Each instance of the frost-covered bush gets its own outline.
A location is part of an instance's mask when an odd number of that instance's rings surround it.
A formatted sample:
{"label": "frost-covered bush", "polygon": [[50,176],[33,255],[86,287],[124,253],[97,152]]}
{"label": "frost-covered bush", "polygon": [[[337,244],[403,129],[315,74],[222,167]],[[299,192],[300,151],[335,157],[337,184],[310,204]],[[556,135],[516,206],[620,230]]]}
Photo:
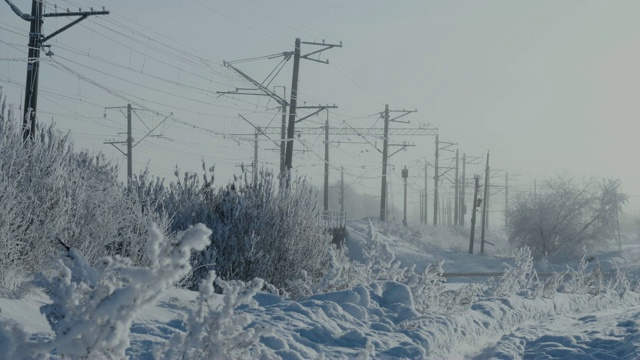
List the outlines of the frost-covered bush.
{"label": "frost-covered bush", "polygon": [[287,290],[278,292],[287,297],[292,295],[295,297],[306,296],[347,289],[361,283],[355,280],[359,277],[354,275],[358,273],[356,268],[352,266],[343,249],[342,250],[331,247],[328,250],[328,259],[324,274],[320,279],[314,279],[308,275],[306,271],[303,270],[300,277],[295,279],[287,280]]}
{"label": "frost-covered bush", "polygon": [[[252,317],[246,313],[236,314],[235,310],[239,305],[257,306],[257,302],[252,298],[261,289],[264,283],[261,279],[255,279],[247,283],[236,281],[230,281],[226,282],[216,277],[213,271],[206,277],[199,286],[199,294],[197,298],[197,309],[187,309],[187,317],[182,320],[187,333],[176,333],[163,349],[157,352],[158,358],[171,359],[226,359],[259,358],[257,351],[252,345],[256,344],[261,336],[271,334],[270,329],[259,327],[246,328],[252,321]],[[214,302],[215,296],[214,283],[223,289],[222,303]]]}
{"label": "frost-covered bush", "polygon": [[576,269],[568,268],[566,274],[567,280],[561,284],[560,291],[573,294],[585,294],[598,295],[608,290],[605,285],[604,276],[600,265],[598,262],[591,271],[587,271],[588,264],[586,257],[586,248],[583,248],[583,254]]}
{"label": "frost-covered bush", "polygon": [[369,240],[362,250],[365,261],[365,283],[388,281],[402,282],[405,278],[407,268],[401,266],[401,263],[395,259],[395,255],[391,251],[387,243],[380,241],[379,236],[372,223],[369,223],[368,238]]}
{"label": "frost-covered bush", "polygon": [[533,268],[533,259],[531,255],[531,251],[527,247],[519,249],[519,250],[515,258],[515,266],[506,265],[506,268],[503,275],[490,289],[490,293],[494,296],[526,295],[538,282],[538,277],[536,272]]}
{"label": "frost-covered bush", "polygon": [[58,248],[57,237],[82,253],[90,263],[108,254],[122,254],[130,257],[137,263],[148,261],[144,251],[147,239],[145,224],[154,221],[164,227],[166,222],[155,213],[143,211],[143,199],[128,195],[125,188],[117,180],[118,169],[101,154],[91,154],[85,151],[74,152],[68,136],[60,133],[52,126],[37,130],[33,141],[23,142],[20,126],[3,107],[0,118],[0,254],[0,289],[12,291],[25,276],[43,269],[50,264]]}
{"label": "frost-covered bush", "polygon": [[612,270],[611,269],[611,274],[610,279],[606,286],[607,289],[614,291],[621,297],[625,296],[628,292],[632,290],[632,286],[631,282],[627,278],[626,274],[621,271],[616,263],[614,261],[614,266]]}
{"label": "frost-covered bush", "polygon": [[234,279],[246,281],[259,277],[280,288],[286,288],[288,280],[299,278],[303,275],[303,271],[312,279],[318,279],[323,276],[328,258],[328,249],[332,246],[331,237],[320,219],[315,194],[304,180],[299,179],[293,182],[288,190],[279,191],[277,183],[272,174],[262,172],[257,184],[250,183],[246,176],[228,185],[217,194],[213,209],[215,216],[210,224],[214,234],[211,249],[214,253],[205,251],[203,258],[205,262],[215,254],[215,269],[217,274],[224,279]]}
{"label": "frost-covered bush", "polygon": [[135,266],[131,259],[118,256],[102,258],[95,266],[91,266],[76,249],[69,249],[66,261],[62,262],[60,272],[54,276],[37,275],[35,282],[45,289],[52,302],[41,307],[55,334],[52,340],[37,344],[33,344],[35,349],[44,354],[54,353],[65,358],[95,358],[118,359],[124,358],[129,344],[130,329],[134,316],[147,306],[153,304],[168,287],[182,278],[190,271],[189,261],[192,250],[198,251],[204,249],[209,243],[210,230],[200,223],[186,231],[178,241],[165,241],[161,232],[155,225],[150,226],[149,231],[151,237],[148,250],[150,262],[148,267]]}
{"label": "frost-covered bush", "polygon": [[552,298],[558,293],[599,295],[605,293],[615,293],[622,297],[630,291],[636,291],[640,289],[637,285],[630,282],[626,275],[615,264],[607,281],[598,262],[591,270],[588,269],[587,252],[583,246],[583,254],[576,268],[569,267],[565,270],[552,273],[547,277],[539,277],[533,266],[532,256],[527,248],[520,249],[515,258],[515,266],[508,266],[503,276],[499,278],[496,282],[492,282],[486,295],[506,297],[517,295],[532,298]]}
{"label": "frost-covered bush", "polygon": [[554,298],[565,277],[567,273],[565,272],[556,272],[552,274],[552,275],[545,279],[539,279],[538,283],[535,289],[531,291],[530,297],[534,298],[538,298],[540,297],[550,299]]}

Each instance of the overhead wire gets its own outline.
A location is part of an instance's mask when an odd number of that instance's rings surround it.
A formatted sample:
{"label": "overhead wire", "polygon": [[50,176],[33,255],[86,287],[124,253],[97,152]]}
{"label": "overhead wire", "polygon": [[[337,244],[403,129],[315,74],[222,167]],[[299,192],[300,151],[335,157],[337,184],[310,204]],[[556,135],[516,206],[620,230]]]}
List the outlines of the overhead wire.
{"label": "overhead wire", "polygon": [[[132,80],[123,78],[114,74],[106,72],[64,57],[56,56],[55,57],[88,69],[106,76],[114,78],[124,82],[139,86],[142,88],[178,98],[209,106],[213,105],[206,101],[193,98],[186,96],[180,95],[136,82]],[[56,64],[52,67],[58,66],[66,71],[78,76],[87,82],[87,77],[72,69],[51,57],[51,63]],[[224,108],[237,111],[244,111],[245,109],[222,105],[216,104],[215,107]],[[138,97],[134,95],[128,95],[131,97]],[[184,111],[190,111],[187,109],[182,108]],[[178,108],[172,105],[171,105],[172,108]],[[166,104],[157,103],[165,106]],[[209,115],[216,116],[215,114],[211,114]],[[109,90],[110,92],[114,90]]]}
{"label": "overhead wire", "polygon": [[[77,76],[81,79],[93,85],[106,91],[112,95],[142,108],[156,113],[160,113],[159,111],[153,110],[145,106],[138,102],[133,101],[131,97],[123,95],[120,93],[87,77],[77,72],[54,60],[51,61],[63,69]],[[172,116],[172,120],[183,125],[206,132],[206,133],[220,137],[224,139],[233,137],[218,131],[206,128],[193,124],[184,121]]]}
{"label": "overhead wire", "polygon": [[[146,26],[139,22],[128,18],[117,11],[110,10],[110,14],[123,19],[133,25],[155,34],[180,46],[190,50],[195,53],[191,53],[166,44],[155,39],[133,28],[123,24],[116,20],[112,16],[108,16],[108,20],[126,29],[149,39],[177,52],[183,52],[192,56],[197,59],[206,63],[211,62],[206,58],[212,58],[209,54],[196,55],[195,52],[201,51],[186,44],[182,41],[175,40],[167,34],[163,34],[151,28]],[[87,2],[98,6],[103,5],[90,0],[86,0]],[[60,0],[69,3],[80,5],[69,0]],[[215,60],[220,64],[223,60]]]}

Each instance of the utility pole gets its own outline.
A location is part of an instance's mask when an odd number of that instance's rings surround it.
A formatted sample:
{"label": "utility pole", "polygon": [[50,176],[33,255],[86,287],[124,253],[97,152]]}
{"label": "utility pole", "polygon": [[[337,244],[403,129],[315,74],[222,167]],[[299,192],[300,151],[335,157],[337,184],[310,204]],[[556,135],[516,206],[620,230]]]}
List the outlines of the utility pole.
{"label": "utility pole", "polygon": [[[301,55],[301,42],[300,38],[296,38],[295,40],[292,84],[289,105],[289,117],[287,131],[287,144],[285,154],[285,167],[288,172],[290,172],[292,167],[293,147],[293,142],[295,126],[295,121],[297,105],[298,79],[299,75],[299,66]],[[290,182],[290,174],[286,174],[287,178],[286,183],[288,189]]]}
{"label": "utility pole", "polygon": [[329,211],[329,111],[327,110],[325,125],[325,148],[324,171],[324,211],[327,212]]}
{"label": "utility pole", "polygon": [[475,156],[466,156],[466,153],[464,153],[463,156],[461,188],[460,190],[460,213],[461,211],[460,220],[460,225],[463,226],[465,225],[465,216],[467,207],[466,204],[466,165],[471,164],[477,164],[477,161],[481,160],[483,157]]}
{"label": "utility pole", "polygon": [[[290,171],[292,167],[293,147],[293,143],[295,131],[297,104],[299,70],[300,60],[305,59],[322,63],[329,64],[328,60],[325,61],[309,58],[309,56],[316,54],[335,47],[342,47],[342,43],[338,44],[331,44],[311,42],[301,42],[300,38],[295,38],[294,59],[291,92],[291,96],[289,104],[289,117],[287,129],[287,143],[285,155],[285,166],[286,170]],[[305,55],[301,55],[301,44],[313,45],[318,46],[323,46],[323,48],[309,53]],[[289,185],[290,179],[288,174],[287,179],[287,188]]]}
{"label": "utility pole", "polygon": [[[134,110],[130,103],[125,107],[105,107],[104,117],[106,118],[106,110],[111,109],[118,109],[121,111],[126,107],[127,126],[127,137],[125,141],[105,141],[104,144],[109,144],[113,146],[121,153],[127,157],[127,183],[129,187],[132,179],[132,164],[133,148],[148,136],[155,136],[151,134],[169,118],[172,114],[172,113],[168,115],[160,122],[139,140],[135,144],[133,143],[132,128],[132,114]],[[117,145],[126,143],[126,152],[122,151]]]}
{"label": "utility pole", "polygon": [[382,161],[382,168],[381,191],[380,214],[380,221],[386,221],[386,206],[387,184],[387,172],[388,150],[388,146],[389,118],[389,105],[386,103],[384,113],[384,129]]}
{"label": "utility pole", "polygon": [[[102,11],[84,11],[72,12],[68,11],[64,13],[44,13],[44,0],[32,0],[31,14],[25,14],[15,5],[9,0],[5,0],[15,14],[24,20],[30,22],[30,26],[28,48],[28,55],[26,79],[23,124],[22,132],[24,141],[33,140],[36,129],[36,123],[38,92],[40,53],[42,48],[50,47],[44,43],[83,20],[92,15],[106,15],[110,13],[104,10]],[[42,29],[45,17],[75,17],[79,16],[79,18],[53,32],[47,36],[42,33]],[[50,49],[45,51],[45,55],[52,55]]]}
{"label": "utility pole", "polygon": [[420,224],[423,224],[424,222],[424,190],[420,190],[419,198],[420,200],[420,205],[419,203],[420,209]]}
{"label": "utility pole", "polygon": [[[107,141],[103,144],[110,144],[127,157],[127,184],[129,187],[132,179],[132,158],[133,154],[132,151],[133,147],[132,128],[132,108],[130,103],[126,105],[127,113],[126,112],[127,119],[127,130],[126,141]],[[126,144],[127,149],[126,153],[121,150],[116,144]],[[110,107],[105,109],[105,115],[106,113],[106,109],[110,109],[115,108],[121,109],[123,107]]]}
{"label": "utility pole", "polygon": [[133,146],[132,141],[133,143],[132,132],[132,108],[130,102],[127,106],[127,182],[129,186],[132,179],[132,155],[133,157],[132,150]]}
{"label": "utility pole", "polygon": [[487,222],[486,223],[487,217],[487,206],[489,190],[489,173],[490,169],[489,164],[489,157],[490,153],[487,152],[486,164],[485,175],[484,194],[483,207],[482,217],[481,236],[481,253],[484,253],[485,233],[485,229]]}
{"label": "utility pole", "polygon": [[[619,210],[620,206],[618,205],[621,203],[617,202],[616,203],[616,214],[617,230],[617,234],[619,251],[620,251],[622,250],[621,246],[620,227],[619,214]],[[616,198],[618,197],[618,193],[616,191]]]}
{"label": "utility pole", "polygon": [[459,210],[460,208],[459,225],[464,227],[465,219],[464,221],[466,210],[465,196],[466,180],[466,153],[463,153],[462,166],[462,170],[461,187],[459,197]]}
{"label": "utility pole", "polygon": [[259,167],[258,164],[259,142],[259,136],[261,132],[259,127],[256,127],[254,137],[255,135],[254,142],[254,155],[253,172],[254,186],[257,186],[258,182],[258,171]]}
{"label": "utility pole", "polygon": [[435,142],[435,162],[434,185],[434,202],[433,207],[434,205],[433,213],[434,211],[433,220],[433,225],[437,227],[438,221],[438,196],[439,174],[439,168],[438,170],[439,162],[439,135],[436,135]]}
{"label": "utility pole", "polygon": [[454,198],[454,216],[453,223],[457,226],[459,222],[459,151],[460,150],[456,149],[456,155],[455,176],[454,187],[455,185]]}
{"label": "utility pole", "polygon": [[[397,119],[417,111],[418,110],[389,110],[389,106],[387,103],[383,114],[384,120],[383,148],[382,151],[382,168],[381,191],[380,214],[380,221],[386,221],[387,217],[387,174],[388,158],[410,145],[405,144],[401,145],[401,149],[389,155],[388,151],[389,143],[389,126],[390,122],[402,122]],[[390,119],[390,113],[393,112],[401,113],[401,114]]]}
{"label": "utility pole", "polygon": [[[299,38],[295,38],[294,52],[283,52],[282,54],[266,56],[229,62],[225,61],[224,65],[230,68],[256,87],[256,89],[240,89],[236,88],[236,91],[218,92],[220,94],[253,95],[258,95],[269,96],[279,103],[282,108],[283,114],[283,120],[286,124],[286,140],[283,132],[281,132],[281,147],[285,141],[286,143],[284,154],[282,149],[280,155],[284,158],[282,167],[282,171],[286,170],[290,171],[292,167],[293,147],[293,143],[295,131],[295,123],[302,121],[302,119],[296,120],[297,110],[304,107],[297,107],[297,99],[299,78],[300,60],[304,59],[321,63],[328,64],[329,60],[321,60],[309,57],[335,47],[342,47],[342,43],[338,44],[334,44],[310,42],[304,42]],[[281,64],[289,60],[292,55],[294,59],[291,91],[289,103],[283,98],[286,97],[286,89],[284,97],[281,97],[263,85],[264,81],[260,82],[255,80],[233,65],[233,63],[244,62],[251,60],[279,57],[282,56],[285,58]],[[302,55],[301,48],[302,44],[323,47],[319,49]],[[285,107],[289,105],[288,123],[286,123]],[[290,182],[289,175],[287,175],[286,185],[288,188]],[[269,79],[273,73],[277,74],[280,71],[274,71],[266,78]],[[239,90],[248,91],[250,92],[239,92]]]}
{"label": "utility pole", "polygon": [[439,195],[439,206],[438,223],[442,225],[446,225],[445,209],[446,205],[444,195],[442,192]]}
{"label": "utility pole", "polygon": [[407,186],[408,170],[405,165],[405,167],[402,171],[402,177],[404,180],[404,213],[403,222],[404,226],[407,226]]}
{"label": "utility pole", "polygon": [[42,13],[43,15],[43,0],[32,0],[32,5],[29,36],[28,51],[28,60],[25,87],[25,95],[23,123],[23,140],[26,141],[28,139],[33,140],[36,129],[36,120],[38,89],[40,56],[40,52],[42,45],[42,34],[41,34],[43,22]]}
{"label": "utility pole", "polygon": [[485,214],[486,212],[486,217],[482,218],[484,219],[484,224],[487,231],[489,228],[490,209],[491,197],[492,195],[490,190],[491,186],[491,179],[489,175],[489,178],[486,184],[488,190],[484,200],[484,203],[486,207]]}
{"label": "utility pole", "polygon": [[428,225],[428,181],[427,183],[428,178],[428,174],[427,169],[428,169],[426,161],[425,162],[424,168],[425,172],[424,181],[425,182],[424,199],[424,223]]}
{"label": "utility pole", "polygon": [[344,213],[344,195],[345,197],[344,188],[344,170],[342,166],[341,169],[341,175],[340,200],[340,210],[343,215]]}
{"label": "utility pole", "polygon": [[[433,225],[437,226],[438,222],[439,196],[438,198],[439,182],[440,178],[439,155],[439,150],[448,151],[453,151],[447,148],[458,144],[454,143],[441,141],[439,139],[439,135],[436,135],[435,144],[435,163],[434,170],[435,168],[434,181],[434,205]],[[440,147],[442,143],[444,146]],[[445,217],[441,217],[442,220]],[[448,168],[449,170],[452,168]]]}
{"label": "utility pole", "polygon": [[478,203],[479,180],[479,176],[475,174],[474,179],[474,198],[472,207],[471,222],[470,242],[469,249],[469,253],[473,255],[474,243],[474,236],[475,232],[476,218]]}

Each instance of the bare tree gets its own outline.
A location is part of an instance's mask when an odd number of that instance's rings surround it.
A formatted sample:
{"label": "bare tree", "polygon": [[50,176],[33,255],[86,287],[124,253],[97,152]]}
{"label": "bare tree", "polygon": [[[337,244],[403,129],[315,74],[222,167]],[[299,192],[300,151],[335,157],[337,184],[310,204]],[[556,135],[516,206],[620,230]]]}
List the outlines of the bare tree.
{"label": "bare tree", "polygon": [[576,254],[584,246],[590,248],[605,244],[612,239],[617,225],[617,214],[628,200],[628,195],[621,193],[621,184],[619,180],[605,179],[599,180],[594,178],[578,180],[565,176],[558,176],[544,181],[542,191],[522,195],[517,197],[508,220],[509,243],[518,247],[526,246],[530,248],[533,255],[537,257],[556,254],[560,252],[569,256]]}

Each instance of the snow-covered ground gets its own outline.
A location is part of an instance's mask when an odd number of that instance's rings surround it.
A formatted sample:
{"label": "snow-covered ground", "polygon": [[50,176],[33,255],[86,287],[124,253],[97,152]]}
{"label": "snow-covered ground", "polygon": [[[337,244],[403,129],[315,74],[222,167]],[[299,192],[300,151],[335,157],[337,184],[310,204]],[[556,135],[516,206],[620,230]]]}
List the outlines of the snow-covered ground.
{"label": "snow-covered ground", "polygon": [[[267,333],[243,357],[298,359],[336,358],[489,359],[640,359],[640,295],[630,291],[623,296],[608,292],[595,295],[558,293],[553,298],[517,296],[479,298],[466,309],[420,313],[416,309],[416,301],[406,285],[391,280],[371,285],[363,284],[352,289],[311,296],[294,301],[266,293],[258,293],[255,297],[258,307],[240,306],[236,311],[252,317],[248,328],[266,329]],[[501,272],[514,261],[493,247],[485,254],[467,254],[465,239],[447,232],[422,234],[395,227],[374,230],[379,241],[384,242],[404,266],[416,265],[417,272],[442,259],[444,272]],[[172,289],[136,317],[131,328],[131,346],[127,352],[132,359],[151,359],[163,356],[155,352],[168,342],[174,334],[186,331],[182,318],[187,311],[196,307],[197,293],[181,289]],[[0,319],[11,319],[21,325],[33,341],[53,337],[53,332],[38,308],[49,301],[44,294],[34,291],[21,300],[0,298]],[[621,252],[617,251],[595,254],[605,273],[615,265],[627,273],[639,274],[640,248],[628,245]],[[347,246],[353,260],[363,260],[363,250],[373,239],[369,219],[350,222]],[[464,282],[488,280],[481,278],[451,278],[447,287],[457,288]],[[11,345],[9,337],[0,330],[0,359]],[[561,267],[537,263],[540,271],[550,271]]]}

